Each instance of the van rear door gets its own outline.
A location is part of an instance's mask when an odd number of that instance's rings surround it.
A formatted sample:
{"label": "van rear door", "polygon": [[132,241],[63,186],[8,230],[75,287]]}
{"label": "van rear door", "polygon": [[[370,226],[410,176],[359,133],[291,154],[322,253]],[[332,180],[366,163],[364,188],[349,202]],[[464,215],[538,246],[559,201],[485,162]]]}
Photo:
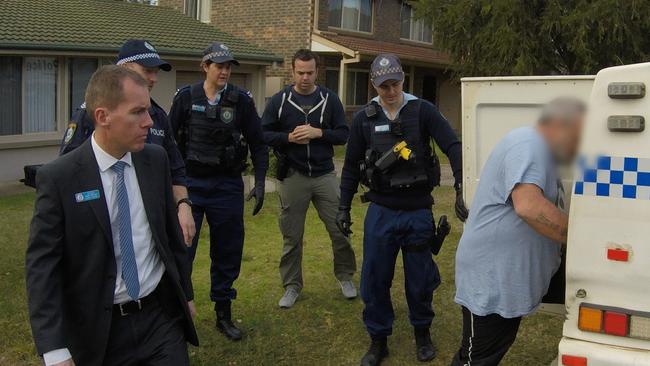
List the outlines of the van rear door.
{"label": "van rear door", "polygon": [[[534,125],[544,104],[559,96],[573,96],[588,101],[595,76],[546,76],[542,77],[508,77],[462,78],[462,124],[464,197],[471,211],[470,206],[479,181],[481,171],[495,145],[511,130],[520,127]],[[546,303],[541,310],[564,314],[564,273],[560,270],[553,280],[545,301],[560,305],[551,306]],[[568,210],[573,174],[569,171],[562,174],[565,191],[565,201]]]}

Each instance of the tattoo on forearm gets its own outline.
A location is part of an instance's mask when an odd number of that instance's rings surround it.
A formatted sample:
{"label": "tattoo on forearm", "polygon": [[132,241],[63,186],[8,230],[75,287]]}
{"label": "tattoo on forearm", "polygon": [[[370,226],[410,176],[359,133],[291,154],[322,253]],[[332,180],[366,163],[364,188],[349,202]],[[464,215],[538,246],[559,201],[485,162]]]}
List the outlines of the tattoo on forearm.
{"label": "tattoo on forearm", "polygon": [[535,221],[551,229],[562,236],[562,238],[566,239],[568,232],[567,228],[563,227],[560,225],[553,222],[549,219],[542,213],[541,213],[536,217]]}

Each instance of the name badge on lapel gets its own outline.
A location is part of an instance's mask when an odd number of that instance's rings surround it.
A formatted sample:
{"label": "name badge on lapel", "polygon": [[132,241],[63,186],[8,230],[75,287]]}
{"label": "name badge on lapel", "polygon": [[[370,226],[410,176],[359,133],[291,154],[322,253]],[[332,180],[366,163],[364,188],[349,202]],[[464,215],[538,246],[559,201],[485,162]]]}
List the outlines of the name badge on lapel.
{"label": "name badge on lapel", "polygon": [[221,113],[220,117],[222,121],[223,122],[227,124],[231,123],[233,121],[234,117],[234,109],[230,107],[224,107],[221,109]]}
{"label": "name badge on lapel", "polygon": [[205,106],[201,105],[193,104],[192,106],[192,110],[198,112],[205,112]]}
{"label": "name badge on lapel", "polygon": [[96,200],[100,198],[100,191],[96,189],[96,190],[81,192],[75,194],[75,199],[77,203],[80,203],[88,201]]}

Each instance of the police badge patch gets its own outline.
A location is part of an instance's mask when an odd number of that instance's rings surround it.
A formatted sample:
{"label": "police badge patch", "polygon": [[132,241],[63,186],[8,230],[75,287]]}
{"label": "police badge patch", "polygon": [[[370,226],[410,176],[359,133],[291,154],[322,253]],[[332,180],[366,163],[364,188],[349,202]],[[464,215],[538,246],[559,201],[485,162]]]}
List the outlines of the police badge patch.
{"label": "police badge patch", "polygon": [[66,131],[65,137],[64,140],[64,144],[66,144],[67,145],[71,140],[74,135],[75,132],[77,127],[77,124],[73,122],[70,122]]}
{"label": "police badge patch", "polygon": [[221,113],[220,117],[222,121],[223,122],[227,124],[232,122],[234,118],[234,109],[229,107],[225,107],[221,109]]}

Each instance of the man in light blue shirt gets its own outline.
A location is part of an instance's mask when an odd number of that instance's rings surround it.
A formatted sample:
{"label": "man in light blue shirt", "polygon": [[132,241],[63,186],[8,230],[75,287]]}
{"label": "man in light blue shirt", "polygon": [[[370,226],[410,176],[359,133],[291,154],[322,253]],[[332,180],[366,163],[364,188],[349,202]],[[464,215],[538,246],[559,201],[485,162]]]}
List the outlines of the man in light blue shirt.
{"label": "man in light blue shirt", "polygon": [[451,365],[497,365],[515,340],[521,317],[535,312],[547,290],[551,279],[560,265],[561,244],[566,242],[568,218],[557,206],[559,181],[557,166],[572,161],[577,150],[585,107],[583,103],[572,98],[558,98],[548,103],[544,108],[536,126],[516,129],[507,134],[493,150],[483,169],[467,223],[456,254],[456,302],[462,306],[464,327],[461,347]]}

